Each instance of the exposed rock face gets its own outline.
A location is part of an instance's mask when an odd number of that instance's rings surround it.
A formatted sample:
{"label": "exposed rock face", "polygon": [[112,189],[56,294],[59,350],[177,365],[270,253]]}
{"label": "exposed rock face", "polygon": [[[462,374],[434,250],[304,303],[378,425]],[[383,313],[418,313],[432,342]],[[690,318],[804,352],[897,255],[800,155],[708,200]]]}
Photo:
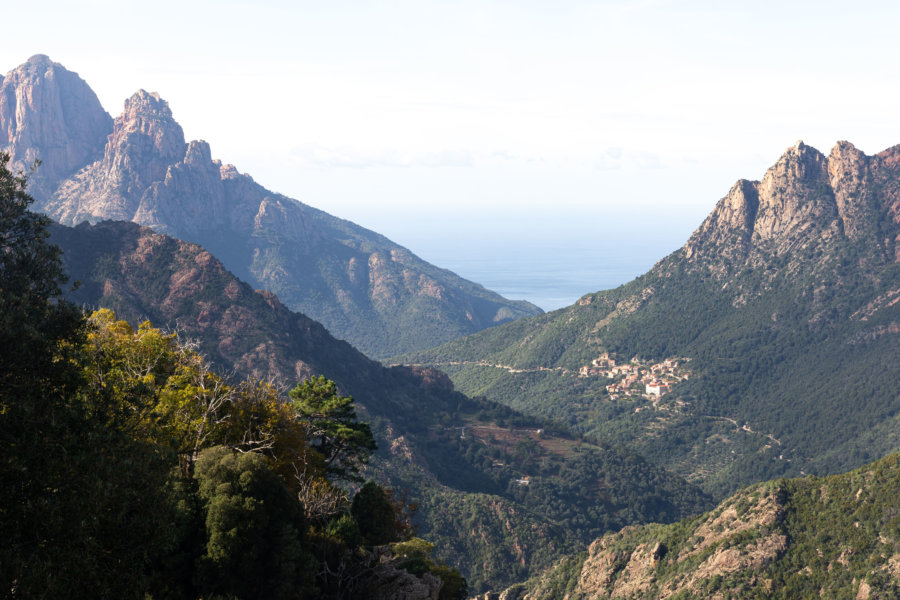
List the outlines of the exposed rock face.
{"label": "exposed rock face", "polygon": [[355,595],[362,600],[438,600],[442,583],[440,579],[429,573],[424,573],[419,577],[397,567],[389,550],[382,552],[376,549],[375,554],[379,562],[373,569],[372,575],[364,583],[366,589]]}
{"label": "exposed rock face", "polygon": [[82,221],[129,220],[207,247],[240,277],[277,294],[290,308],[306,313],[369,354],[383,357],[433,345],[512,319],[542,312],[530,303],[511,301],[428,263],[377,234],[265,189],[233,167],[212,159],[209,145],[202,141],[187,142],[167,103],[157,94],[140,90],[125,102],[123,113],[112,123],[84,81],[41,55],[7,75],[0,83],[0,147],[7,147],[20,167],[37,156],[44,161],[31,189],[39,208],[63,224],[74,225]]}
{"label": "exposed rock face", "polygon": [[[777,591],[788,597],[859,598],[895,598],[900,591],[898,540],[896,536],[896,487],[900,480],[900,455],[894,454],[856,471],[826,478],[809,477],[760,484],[739,492],[706,515],[670,526],[633,526],[594,541],[577,571],[577,582],[565,596],[568,600],[617,599],[715,598],[720,599],[773,597]],[[562,565],[528,582],[523,600],[560,598],[559,579],[572,564]],[[675,545],[670,552],[660,540]]]}
{"label": "exposed rock face", "polygon": [[28,170],[37,158],[41,160],[42,166],[29,181],[31,193],[44,196],[52,192],[58,182],[98,157],[112,128],[112,119],[103,109],[94,93],[78,75],[67,70],[44,55],[36,55],[0,80],[0,150],[10,153],[13,168]]}
{"label": "exposed rock face", "polygon": [[71,180],[64,182],[53,201],[46,205],[46,210],[60,222],[73,224],[84,220],[136,220],[138,211],[145,212],[141,202],[150,185],[165,178],[170,165],[184,158],[186,146],[181,128],[173,119],[167,103],[156,94],[140,90],[126,101],[123,114],[115,119],[113,133],[109,136],[102,159],[90,165]]}
{"label": "exposed rock face", "polygon": [[900,199],[897,188],[899,173],[897,148],[892,148],[872,157],[867,156],[847,141],[838,142],[828,157],[801,142],[788,149],[759,182],[739,181],[691,237],[682,251],[685,258],[707,267],[720,278],[747,264],[758,265],[774,257],[788,256],[798,250],[826,246],[836,239],[864,240],[876,233],[879,249],[893,260],[897,255],[897,240],[900,230],[895,226],[882,237],[877,231],[890,215],[896,226]]}

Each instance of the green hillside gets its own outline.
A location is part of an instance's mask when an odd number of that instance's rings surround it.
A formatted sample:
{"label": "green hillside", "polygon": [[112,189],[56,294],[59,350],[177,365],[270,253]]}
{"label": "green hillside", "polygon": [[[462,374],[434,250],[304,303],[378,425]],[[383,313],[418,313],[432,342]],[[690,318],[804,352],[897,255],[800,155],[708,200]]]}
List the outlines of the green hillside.
{"label": "green hillside", "polygon": [[[587,295],[571,307],[469,336],[429,351],[403,356],[393,361],[443,368],[464,393],[485,396],[531,414],[549,417],[596,438],[634,442],[638,451],[721,496],[744,484],[778,476],[837,472],[865,463],[900,447],[900,367],[894,359],[900,349],[900,267],[895,250],[900,174],[895,165],[898,148],[870,158],[840,144],[829,158],[802,144],[786,153],[761,182],[739,182],[682,249],[660,261],[650,272],[619,288]],[[606,389],[616,378],[582,372],[607,351],[615,353],[619,362],[650,365],[668,358],[681,360],[688,374],[661,397],[649,396],[639,386],[632,395],[612,394]]]}
{"label": "green hillside", "polygon": [[594,541],[587,553],[567,558],[549,571],[510,591],[509,598],[522,598],[525,592],[533,600],[567,597],[573,600],[592,598],[787,598],[900,598],[900,513],[895,502],[900,489],[900,455],[893,455],[854,471],[837,476],[784,479],[751,486],[728,498],[710,513],[671,525],[652,525],[622,530]]}

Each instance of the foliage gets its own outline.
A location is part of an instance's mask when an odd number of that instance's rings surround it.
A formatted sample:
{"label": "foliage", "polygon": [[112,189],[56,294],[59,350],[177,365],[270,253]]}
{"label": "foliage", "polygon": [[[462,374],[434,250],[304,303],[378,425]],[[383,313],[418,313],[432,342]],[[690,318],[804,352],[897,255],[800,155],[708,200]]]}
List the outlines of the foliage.
{"label": "foliage", "polygon": [[[414,514],[398,509],[409,529],[436,543],[435,557],[461,567],[474,593],[519,581],[608,528],[635,521],[673,519],[705,509],[707,500],[693,487],[618,449],[606,448],[578,467],[579,452],[517,451],[503,443],[503,436],[520,437],[527,431],[543,430],[541,443],[566,447],[583,443],[570,433],[571,426],[528,415],[482,397],[469,398],[455,391],[449,379],[438,370],[414,367],[383,367],[331,336],[321,326],[302,315],[291,313],[270,296],[256,293],[230,275],[199,248],[123,223],[106,223],[75,228],[57,228],[53,238],[65,244],[68,267],[85,281],[77,293],[78,302],[114,307],[132,320],[147,317],[158,323],[178,324],[180,333],[197,340],[196,350],[208,356],[220,371],[231,369],[244,376],[290,382],[300,364],[313,373],[323,373],[337,383],[338,396],[353,396],[355,412],[370,425],[380,449],[359,473],[397,491],[393,500],[422,507]],[[291,476],[296,462],[279,471],[300,496],[317,539],[348,506],[347,493],[326,478]],[[471,424],[498,427],[498,439],[460,439],[460,428]],[[445,502],[443,494],[457,490],[474,494],[469,502]],[[531,488],[510,487],[511,481],[526,475],[536,476]],[[493,501],[516,511],[516,519],[487,507]],[[659,502],[644,502],[643,490],[656,485]],[[469,533],[473,528],[489,535],[490,543],[477,543]],[[516,549],[527,539],[529,548],[524,566]],[[306,455],[307,464],[322,460],[321,454],[313,450]],[[603,473],[604,486],[589,471],[595,466]]]}
{"label": "foliage", "polygon": [[106,426],[107,422],[118,423],[122,420],[101,401],[103,394],[86,386],[80,364],[85,325],[79,309],[60,299],[63,278],[58,248],[47,243],[47,219],[27,210],[33,199],[25,192],[25,177],[12,174],[7,168],[9,157],[0,153],[0,380],[0,540],[0,587],[4,596],[14,591],[20,597],[112,595],[127,596],[147,583],[146,570],[169,540],[168,513],[159,487],[166,477],[165,452],[133,438],[119,428]]}
{"label": "foliage", "polygon": [[[664,548],[635,598],[657,598],[665,591],[670,597],[687,598],[716,593],[723,597],[750,598],[809,598],[898,597],[900,590],[895,576],[900,548],[900,513],[895,504],[900,488],[900,455],[895,454],[853,472],[823,478],[809,477],[769,482],[747,488],[722,502],[716,509],[704,515],[666,526],[652,525],[631,528],[607,536],[591,551],[605,555],[586,562],[586,556],[569,558],[527,583],[526,590],[531,598],[558,598],[565,594],[574,599],[602,597],[630,575],[641,571],[628,563],[629,557],[649,547]],[[599,578],[589,570],[605,563],[615,566],[607,579]],[[578,581],[589,582],[583,588]]]}
{"label": "foliage", "polygon": [[395,525],[394,510],[383,489],[374,482],[368,481],[354,496],[350,511],[357,523],[364,543],[371,546],[387,544],[396,540],[397,531]]}
{"label": "foliage", "polygon": [[[0,376],[0,443],[3,449],[0,470],[0,527],[4,542],[0,552],[0,589],[13,597],[182,597],[304,598],[341,589],[341,580],[323,576],[300,498],[304,489],[331,489],[324,458],[309,446],[314,423],[281,399],[274,386],[249,380],[235,384],[216,372],[190,344],[145,322],[135,329],[105,309],[85,320],[75,308],[59,300],[59,253],[45,245],[44,221],[23,210],[30,200],[24,195],[24,180],[16,178],[13,191],[0,199],[8,230],[25,231],[3,255],[2,302],[17,319],[22,336],[9,342],[14,355],[1,355],[7,367],[33,356],[34,362]],[[356,520],[347,514],[338,518],[342,540],[351,543]],[[45,280],[33,286],[16,286],[24,264],[33,269],[29,276]],[[355,414],[340,407],[336,414],[366,433],[368,428],[355,422]],[[341,546],[344,562],[354,563],[352,547]],[[356,509],[356,518],[372,522],[364,507]],[[397,521],[390,501],[385,497],[392,526]],[[331,510],[340,514],[340,501]],[[369,573],[361,564],[357,574]]]}
{"label": "foliage", "polygon": [[198,482],[198,494],[203,504],[207,542],[199,561],[198,573],[199,589],[204,596],[227,594],[242,598],[294,598],[306,596],[314,586],[315,562],[303,539],[306,528],[302,506],[292,497],[276,474],[272,472],[263,456],[257,453],[236,454],[223,446],[204,450],[198,458],[195,476]]}
{"label": "foliage", "polygon": [[367,463],[371,454],[377,447],[369,425],[357,420],[352,397],[340,396],[335,383],[322,376],[308,378],[289,392],[293,409],[310,427],[309,435],[312,447],[322,455],[327,473],[336,479],[360,480],[358,474],[361,467]]}
{"label": "foliage", "polygon": [[416,536],[405,541],[392,544],[392,549],[394,556],[401,560],[399,567],[414,574],[430,573],[442,579],[442,586],[438,595],[439,600],[456,600],[466,598],[468,594],[468,585],[457,569],[436,563],[430,558],[435,545]]}

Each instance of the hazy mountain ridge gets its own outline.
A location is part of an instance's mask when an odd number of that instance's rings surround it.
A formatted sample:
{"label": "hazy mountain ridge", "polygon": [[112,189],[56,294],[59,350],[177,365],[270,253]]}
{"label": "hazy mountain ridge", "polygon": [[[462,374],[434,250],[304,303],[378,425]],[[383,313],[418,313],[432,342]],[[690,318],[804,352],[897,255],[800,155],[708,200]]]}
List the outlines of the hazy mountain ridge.
{"label": "hazy mountain ridge", "polygon": [[[734,186],[682,248],[659,262],[646,274],[617,289],[588,294],[571,307],[469,336],[438,348],[401,357],[397,361],[445,368],[463,392],[484,395],[530,413],[553,417],[582,431],[620,440],[636,440],[640,451],[721,495],[740,485],[781,475],[834,472],[859,466],[900,447],[896,426],[900,416],[900,370],[891,358],[900,348],[898,337],[900,269],[897,259],[897,237],[900,232],[900,147],[868,157],[843,141],[827,157],[800,142],[788,150],[759,182],[742,180]],[[688,357],[696,375],[659,400],[636,396],[610,401],[604,377],[579,377],[579,370],[605,351],[617,351],[621,359]]]}
{"label": "hazy mountain ridge", "polygon": [[[593,536],[631,522],[670,521],[707,507],[709,500],[695,488],[621,448],[586,443],[547,424],[486,401],[470,399],[454,391],[449,379],[438,371],[405,367],[386,368],[330,335],[321,325],[284,307],[272,293],[253,292],[205,249],[123,221],[75,227],[53,226],[53,242],[63,247],[66,270],[82,284],[68,296],[89,307],[106,306],[134,324],[148,318],[157,326],[174,327],[200,343],[200,349],[217,365],[240,375],[275,379],[286,386],[315,373],[337,380],[342,393],[353,395],[361,410],[361,418],[372,423],[380,448],[370,472],[397,489],[409,488],[412,498],[421,502],[420,532],[438,543],[438,555],[463,569],[475,589],[519,580],[588,542]],[[516,485],[514,478],[533,476],[531,485]]]}
{"label": "hazy mountain ridge", "polygon": [[895,498],[900,489],[900,456],[894,455],[852,472],[824,478],[811,477],[762,483],[742,490],[705,515],[667,526],[653,525],[626,528],[596,540],[585,554],[565,559],[554,568],[505,593],[509,600],[608,598],[793,598],[806,597],[874,599],[900,596],[900,523]]}
{"label": "hazy mountain ridge", "polygon": [[20,168],[38,157],[43,161],[30,189],[37,200],[37,207],[64,224],[111,219],[128,220],[204,245],[241,277],[280,296],[287,305],[320,321],[331,331],[372,355],[381,356],[427,347],[505,321],[542,312],[528,302],[507,300],[483,287],[423,261],[408,250],[375,233],[263,188],[235,168],[212,159],[208,144],[202,141],[187,142],[166,101],[141,89],[125,102],[123,114],[111,121],[85,82],[40,54],[7,75],[0,86],[0,149],[10,152]]}

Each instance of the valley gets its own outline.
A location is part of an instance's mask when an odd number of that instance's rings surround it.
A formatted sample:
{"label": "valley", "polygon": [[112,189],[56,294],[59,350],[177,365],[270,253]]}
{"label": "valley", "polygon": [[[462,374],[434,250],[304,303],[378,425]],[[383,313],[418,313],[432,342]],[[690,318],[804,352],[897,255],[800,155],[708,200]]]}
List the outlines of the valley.
{"label": "valley", "polygon": [[[897,496],[900,441],[900,176],[900,145],[871,156],[841,141],[827,155],[799,141],[756,180],[738,179],[683,246],[625,285],[585,294],[573,304],[547,313],[525,301],[514,301],[423,260],[384,236],[262,187],[235,167],[213,158],[209,143],[186,140],[169,104],[154,92],[135,91],[116,119],[105,113],[87,82],[42,54],[0,77],[0,142],[5,210],[11,214],[32,205],[56,223],[24,212],[52,283],[36,292],[41,310],[94,315],[57,341],[53,323],[36,326],[13,318],[27,303],[4,303],[8,331],[35,343],[37,374],[9,355],[0,420],[15,415],[15,433],[32,444],[21,468],[14,458],[0,476],[23,481],[55,511],[54,489],[41,489],[30,464],[48,466],[42,449],[54,436],[28,430],[30,414],[42,410],[39,393],[18,397],[26,378],[56,403],[41,423],[72,447],[84,465],[95,465],[107,442],[137,466],[140,443],[153,450],[155,494],[180,493],[187,521],[215,505],[207,483],[235,464],[271,479],[281,465],[275,441],[247,439],[269,411],[282,415],[294,455],[334,497],[273,484],[295,519],[267,539],[291,548],[292,578],[312,587],[284,591],[285,597],[340,597],[354,587],[328,566],[383,552],[421,598],[437,597],[444,580],[456,598],[506,589],[506,600],[552,598],[823,597],[894,597],[900,588]],[[136,411],[121,402],[163,398],[188,415],[207,390],[202,376],[196,390],[180,380],[198,364],[215,371],[217,386],[268,394],[248,411],[252,423],[237,442],[225,416],[214,423],[229,446],[194,449],[178,478],[158,465],[175,463],[163,407]],[[335,443],[320,413],[301,420],[292,388],[318,381],[356,409],[373,456],[360,461],[360,479],[328,479],[331,458],[309,457]],[[193,362],[133,373],[112,363],[106,373],[88,346],[103,330],[177,341]],[[378,521],[393,528],[392,538],[364,532],[371,507],[358,508],[377,481],[384,489]],[[23,269],[3,268],[2,300],[29,289]],[[303,571],[301,545],[321,552],[318,574]],[[4,259],[16,256],[19,232],[3,230]],[[99,444],[78,446],[81,430],[66,430],[68,418]],[[210,539],[181,539],[197,553],[215,543]],[[110,429],[82,417],[92,410],[110,421]],[[129,483],[115,492],[130,498],[138,488]],[[103,378],[130,380],[127,392]],[[205,433],[207,416],[189,425]],[[43,381],[58,370],[70,379]],[[332,507],[316,514],[313,499]],[[67,485],[64,468],[51,473]],[[18,441],[3,446],[15,457]]]}
{"label": "valley", "polygon": [[[252,291],[203,248],[124,221],[74,227],[52,226],[52,241],[62,247],[65,270],[82,283],[67,296],[78,305],[114,309],[119,317],[139,324],[147,319],[197,341],[198,348],[216,367],[239,376],[272,381],[281,389],[310,376],[325,375],[355,399],[362,418],[370,424],[379,448],[364,475],[406,492],[420,506],[416,522],[421,535],[436,542],[435,556],[462,569],[473,592],[506,584],[527,577],[600,534],[632,522],[673,521],[710,504],[708,497],[689,483],[658,468],[621,445],[587,442],[558,424],[531,417],[490,401],[463,396],[442,372],[428,368],[401,366],[386,368],[331,335],[318,323],[285,307],[272,293]],[[527,477],[533,483],[523,487],[514,482]]]}
{"label": "valley", "polygon": [[[619,288],[586,295],[572,306],[455,341],[435,349],[394,358],[395,363],[440,364],[464,393],[488,397],[534,415],[557,420],[590,437],[629,443],[647,457],[698,483],[717,498],[755,480],[808,473],[827,474],[858,466],[898,447],[898,370],[890,359],[899,340],[888,332],[898,317],[892,294],[897,288],[896,241],[898,233],[896,147],[870,158],[843,141],[827,156],[799,142],[757,182],[739,180],[682,248],[661,261],[646,274]],[[676,382],[655,404],[612,387],[604,377],[577,377],[597,357],[609,352],[661,361],[673,355],[690,359],[690,378]],[[482,364],[504,364],[505,370],[486,368]]]}

